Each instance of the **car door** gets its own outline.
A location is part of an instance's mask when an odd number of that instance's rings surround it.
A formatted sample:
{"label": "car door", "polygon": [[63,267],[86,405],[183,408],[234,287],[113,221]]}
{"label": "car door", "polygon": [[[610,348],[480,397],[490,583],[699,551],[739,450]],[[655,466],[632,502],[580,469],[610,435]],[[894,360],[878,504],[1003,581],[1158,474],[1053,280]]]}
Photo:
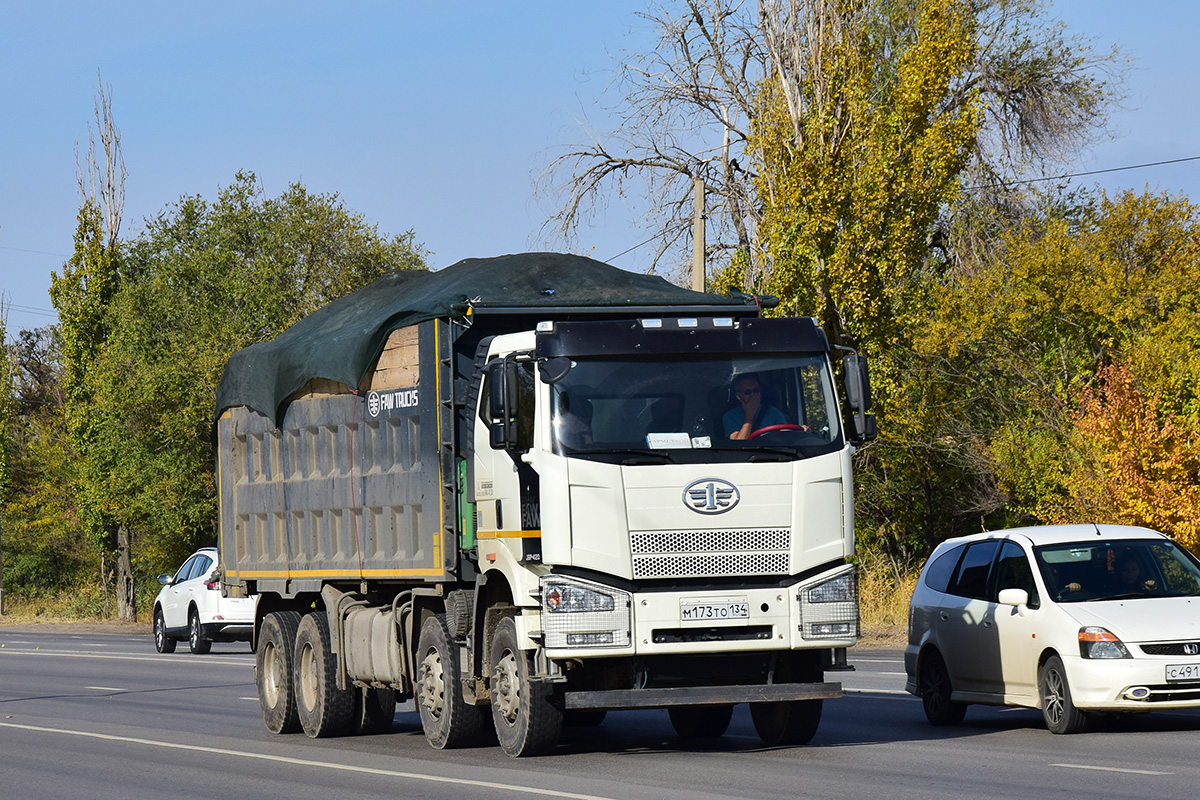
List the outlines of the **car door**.
{"label": "car door", "polygon": [[187,590],[186,581],[196,562],[198,555],[193,555],[179,568],[171,583],[163,593],[162,606],[165,626],[169,629],[182,628],[186,623],[187,606],[185,597]]}
{"label": "car door", "polygon": [[996,678],[997,669],[990,665],[998,659],[999,650],[994,623],[994,604],[989,601],[989,581],[994,560],[1000,544],[999,540],[989,539],[970,544],[963,555],[945,596],[937,622],[942,654],[955,690],[975,693],[997,691]]}
{"label": "car door", "polygon": [[[1045,617],[1029,556],[1017,541],[1007,540],[1002,545],[996,561],[993,585],[993,620],[999,647],[995,690],[1018,702],[1034,702],[1037,694],[1037,658],[1042,642],[1038,637]],[[1023,611],[1015,607],[1000,605],[996,601],[1000,591],[1010,588],[1023,589],[1030,600]]]}
{"label": "car door", "polygon": [[186,589],[187,603],[184,611],[194,603],[201,615],[201,619],[206,622],[211,618],[211,612],[216,612],[215,601],[210,595],[219,596],[219,592],[213,592],[207,589],[206,582],[213,570],[215,560],[207,554],[199,554],[186,582]]}

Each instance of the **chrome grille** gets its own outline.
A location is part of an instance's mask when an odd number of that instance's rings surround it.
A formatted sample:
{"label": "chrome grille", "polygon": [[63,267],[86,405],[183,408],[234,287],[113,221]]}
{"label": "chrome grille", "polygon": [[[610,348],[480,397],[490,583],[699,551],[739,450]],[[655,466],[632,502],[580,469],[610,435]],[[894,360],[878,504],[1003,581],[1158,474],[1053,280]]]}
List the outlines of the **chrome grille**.
{"label": "chrome grille", "polygon": [[1200,654],[1200,643],[1196,642],[1180,642],[1176,643],[1150,644],[1139,645],[1140,649],[1147,655],[1170,656],[1195,656]]}
{"label": "chrome grille", "polygon": [[790,573],[791,534],[789,529],[770,529],[684,530],[631,532],[631,549],[633,556],[634,578],[678,578],[768,575],[786,575]]}

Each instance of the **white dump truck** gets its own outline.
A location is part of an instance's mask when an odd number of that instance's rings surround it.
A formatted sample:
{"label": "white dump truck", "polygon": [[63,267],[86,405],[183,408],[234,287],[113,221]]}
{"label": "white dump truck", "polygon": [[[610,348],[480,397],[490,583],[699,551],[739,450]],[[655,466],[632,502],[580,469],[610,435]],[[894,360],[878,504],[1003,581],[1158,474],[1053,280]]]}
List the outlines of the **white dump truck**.
{"label": "white dump truck", "polygon": [[[564,724],[596,724],[609,709],[666,708],[680,737],[720,736],[736,703],[749,703],[755,729],[767,743],[806,743],[819,724],[822,700],[841,696],[841,685],[823,678],[845,664],[845,650],[858,636],[851,463],[853,446],[875,435],[865,361],[854,353],[839,359],[812,318],[761,318],[762,298],[696,293],[578,256],[534,253],[465,261],[436,272],[398,271],[308,316],[274,340],[245,349],[231,357],[219,389],[216,421],[222,581],[228,595],[257,595],[256,683],[267,728],[319,737],[390,728],[398,700],[414,699],[429,744],[447,749],[493,736],[511,757],[553,750]],[[839,404],[835,366],[842,372],[846,405]]]}

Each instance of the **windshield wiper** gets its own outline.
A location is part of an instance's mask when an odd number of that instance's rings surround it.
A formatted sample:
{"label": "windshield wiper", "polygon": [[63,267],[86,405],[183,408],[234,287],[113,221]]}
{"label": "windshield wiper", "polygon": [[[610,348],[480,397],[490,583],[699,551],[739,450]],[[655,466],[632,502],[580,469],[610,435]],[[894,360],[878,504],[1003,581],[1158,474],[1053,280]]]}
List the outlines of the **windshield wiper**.
{"label": "windshield wiper", "polygon": [[669,454],[671,450],[657,450],[626,448],[595,448],[591,449],[581,449],[572,451],[571,455],[581,456],[596,455],[624,455],[629,456],[621,461],[622,466],[629,466],[651,464],[674,463],[674,458]]}

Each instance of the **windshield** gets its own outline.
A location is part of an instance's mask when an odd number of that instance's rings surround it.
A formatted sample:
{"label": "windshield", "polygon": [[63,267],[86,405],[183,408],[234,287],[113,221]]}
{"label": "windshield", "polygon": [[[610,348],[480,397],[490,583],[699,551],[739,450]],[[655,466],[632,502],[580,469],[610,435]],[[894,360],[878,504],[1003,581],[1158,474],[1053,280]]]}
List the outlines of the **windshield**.
{"label": "windshield", "polygon": [[563,453],[603,453],[645,451],[682,456],[680,451],[746,449],[769,450],[796,459],[841,447],[839,416],[826,356],[822,355],[754,356],[707,356],[695,359],[665,358],[594,358],[574,360],[567,375],[551,386],[554,452]]}
{"label": "windshield", "polygon": [[1148,597],[1200,595],[1200,566],[1194,556],[1170,540],[1124,540],[1120,541],[1071,543],[1034,548],[1041,574],[1051,595],[1059,602],[1110,600]]}

